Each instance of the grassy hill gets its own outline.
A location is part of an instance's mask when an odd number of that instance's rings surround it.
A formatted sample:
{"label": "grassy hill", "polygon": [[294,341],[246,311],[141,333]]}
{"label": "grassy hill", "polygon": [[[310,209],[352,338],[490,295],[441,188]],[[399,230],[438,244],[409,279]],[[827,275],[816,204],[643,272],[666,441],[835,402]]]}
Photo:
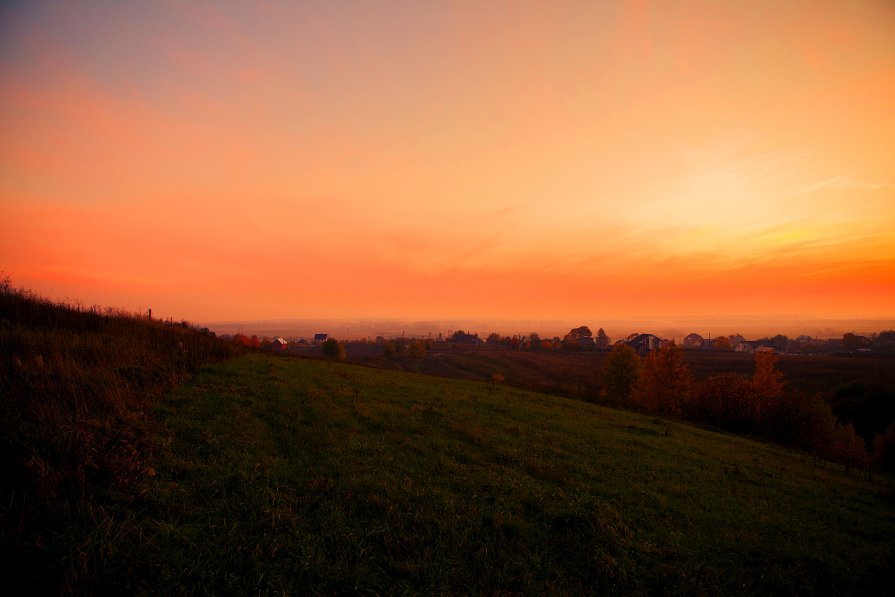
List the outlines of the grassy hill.
{"label": "grassy hill", "polygon": [[851,475],[781,448],[575,401],[491,385],[264,354],[250,354],[205,369],[158,406],[160,433],[154,476],[144,478],[131,500],[99,515],[95,529],[68,557],[88,592],[272,594],[277,593],[471,593],[886,594],[890,589],[895,531],[892,479]]}
{"label": "grassy hill", "polygon": [[[184,322],[152,321],[139,314],[44,299],[28,291],[14,288],[8,279],[0,278],[0,580],[0,593],[34,595],[78,591],[78,585],[90,576],[90,562],[81,548],[95,528],[110,516],[132,517],[128,504],[139,482],[151,471],[154,436],[153,408],[164,395],[201,366],[238,354],[236,347]],[[106,537],[106,544],[114,545],[114,537]]]}
{"label": "grassy hill", "polygon": [[888,594],[895,541],[895,482],[890,476],[853,474],[787,450],[693,427],[497,384],[422,375],[262,353],[245,353],[186,323],[149,321],[138,315],[45,301],[0,279],[0,581],[4,594],[282,594],[333,593],[564,594]]}

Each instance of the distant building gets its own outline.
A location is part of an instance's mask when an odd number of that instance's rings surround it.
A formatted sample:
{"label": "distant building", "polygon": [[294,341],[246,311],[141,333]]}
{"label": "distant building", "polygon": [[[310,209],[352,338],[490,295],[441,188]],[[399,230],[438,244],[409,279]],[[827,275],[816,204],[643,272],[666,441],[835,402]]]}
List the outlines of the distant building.
{"label": "distant building", "polygon": [[271,344],[271,345],[274,350],[283,350],[287,348],[288,344],[284,338],[280,337],[275,337]]}
{"label": "distant building", "polygon": [[324,333],[316,333],[314,337],[314,342],[316,343],[320,343],[325,342],[328,338],[328,334]]}
{"label": "distant building", "polygon": [[747,341],[740,333],[728,335],[728,339],[732,350],[736,352],[745,353],[754,353],[754,348],[753,344]]}
{"label": "distant building", "polygon": [[728,336],[730,342],[732,346],[736,347],[737,345],[746,341],[745,337],[740,334],[732,334]]}
{"label": "distant building", "polygon": [[660,348],[662,340],[657,336],[650,334],[636,334],[627,341],[627,344],[633,348],[640,354],[647,354]]}
{"label": "distant building", "polygon": [[[467,333],[460,331],[456,331],[450,336],[450,341],[454,343],[478,345],[483,344],[483,342],[477,334]],[[530,342],[530,338],[526,339]]]}
{"label": "distant building", "polygon": [[776,353],[777,351],[775,347],[762,345],[755,348],[753,352],[758,353]]}
{"label": "distant building", "polygon": [[704,338],[700,335],[696,333],[691,333],[683,338],[682,343],[683,348],[695,349],[702,348],[705,342]]}

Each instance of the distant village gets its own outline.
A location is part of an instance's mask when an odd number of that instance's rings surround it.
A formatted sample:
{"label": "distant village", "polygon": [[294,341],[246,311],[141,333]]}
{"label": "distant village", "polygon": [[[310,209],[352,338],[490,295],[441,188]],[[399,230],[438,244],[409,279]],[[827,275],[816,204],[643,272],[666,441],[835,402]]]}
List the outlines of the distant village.
{"label": "distant village", "polygon": [[[506,349],[537,351],[610,351],[614,346],[626,344],[643,356],[674,343],[687,350],[745,353],[768,352],[780,354],[895,353],[895,330],[884,331],[866,336],[848,333],[839,338],[822,339],[803,335],[793,338],[781,334],[757,339],[748,339],[738,333],[725,336],[704,336],[694,332],[679,339],[662,338],[650,333],[632,333],[622,338],[611,339],[601,327],[595,335],[587,325],[571,329],[564,337],[542,338],[536,333],[508,335],[492,333],[483,338],[477,333],[460,330],[438,335],[386,337],[382,335],[353,341],[349,344],[385,344],[424,342],[428,347],[453,345],[502,347]],[[326,333],[321,332],[309,337],[273,337],[238,334],[223,337],[244,345],[277,351],[311,351],[327,343],[339,341]]]}

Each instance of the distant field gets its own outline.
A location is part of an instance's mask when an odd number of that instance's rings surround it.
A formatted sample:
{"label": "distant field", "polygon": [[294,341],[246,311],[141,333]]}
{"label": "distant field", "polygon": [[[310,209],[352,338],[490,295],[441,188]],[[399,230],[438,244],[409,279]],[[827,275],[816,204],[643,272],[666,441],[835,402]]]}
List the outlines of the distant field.
{"label": "distant field", "polygon": [[266,354],[250,354],[205,369],[158,406],[159,442],[154,476],[145,478],[128,503],[95,513],[89,537],[72,537],[71,566],[89,566],[90,591],[135,594],[529,593],[534,594],[801,594],[882,595],[889,592],[895,542],[895,484],[890,477],[846,476],[838,466],[822,467],[793,452],[683,425],[507,387]]}
{"label": "distant field", "polygon": [[[601,367],[607,353],[595,352],[537,352],[510,350],[502,347],[476,347],[457,345],[431,350],[423,360],[402,356],[388,358],[382,357],[382,347],[374,345],[350,344],[347,357],[353,362],[379,367],[400,369],[444,377],[488,381],[497,372],[512,386],[566,396],[594,400],[599,396]],[[784,374],[786,383],[793,388],[807,392],[825,392],[845,382],[872,379],[895,388],[895,357],[860,355],[779,355],[778,367]],[[734,372],[751,376],[754,370],[754,357],[748,354],[710,351],[687,351],[685,358],[695,377],[701,379],[724,372]]]}
{"label": "distant field", "polygon": [[[777,366],[784,375],[785,381],[794,388],[807,392],[825,392],[841,384],[856,380],[876,380],[888,386],[895,387],[895,356],[863,355],[779,355]],[[696,351],[687,351],[686,359],[696,377],[701,378],[727,371],[731,371],[751,375],[754,369],[754,356],[729,352]]]}

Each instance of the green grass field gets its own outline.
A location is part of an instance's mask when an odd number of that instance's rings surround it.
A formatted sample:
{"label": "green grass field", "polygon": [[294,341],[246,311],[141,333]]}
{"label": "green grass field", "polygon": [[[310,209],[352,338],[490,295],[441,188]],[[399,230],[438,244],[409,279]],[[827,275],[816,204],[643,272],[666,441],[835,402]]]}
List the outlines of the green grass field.
{"label": "green grass field", "polygon": [[59,542],[63,561],[81,581],[78,592],[145,594],[392,594],[411,593],[484,594],[891,594],[895,529],[895,486],[891,478],[844,472],[782,448],[576,401],[493,385],[265,354],[248,354],[204,369],[158,406],[156,468],[127,498],[93,513],[89,534]]}

